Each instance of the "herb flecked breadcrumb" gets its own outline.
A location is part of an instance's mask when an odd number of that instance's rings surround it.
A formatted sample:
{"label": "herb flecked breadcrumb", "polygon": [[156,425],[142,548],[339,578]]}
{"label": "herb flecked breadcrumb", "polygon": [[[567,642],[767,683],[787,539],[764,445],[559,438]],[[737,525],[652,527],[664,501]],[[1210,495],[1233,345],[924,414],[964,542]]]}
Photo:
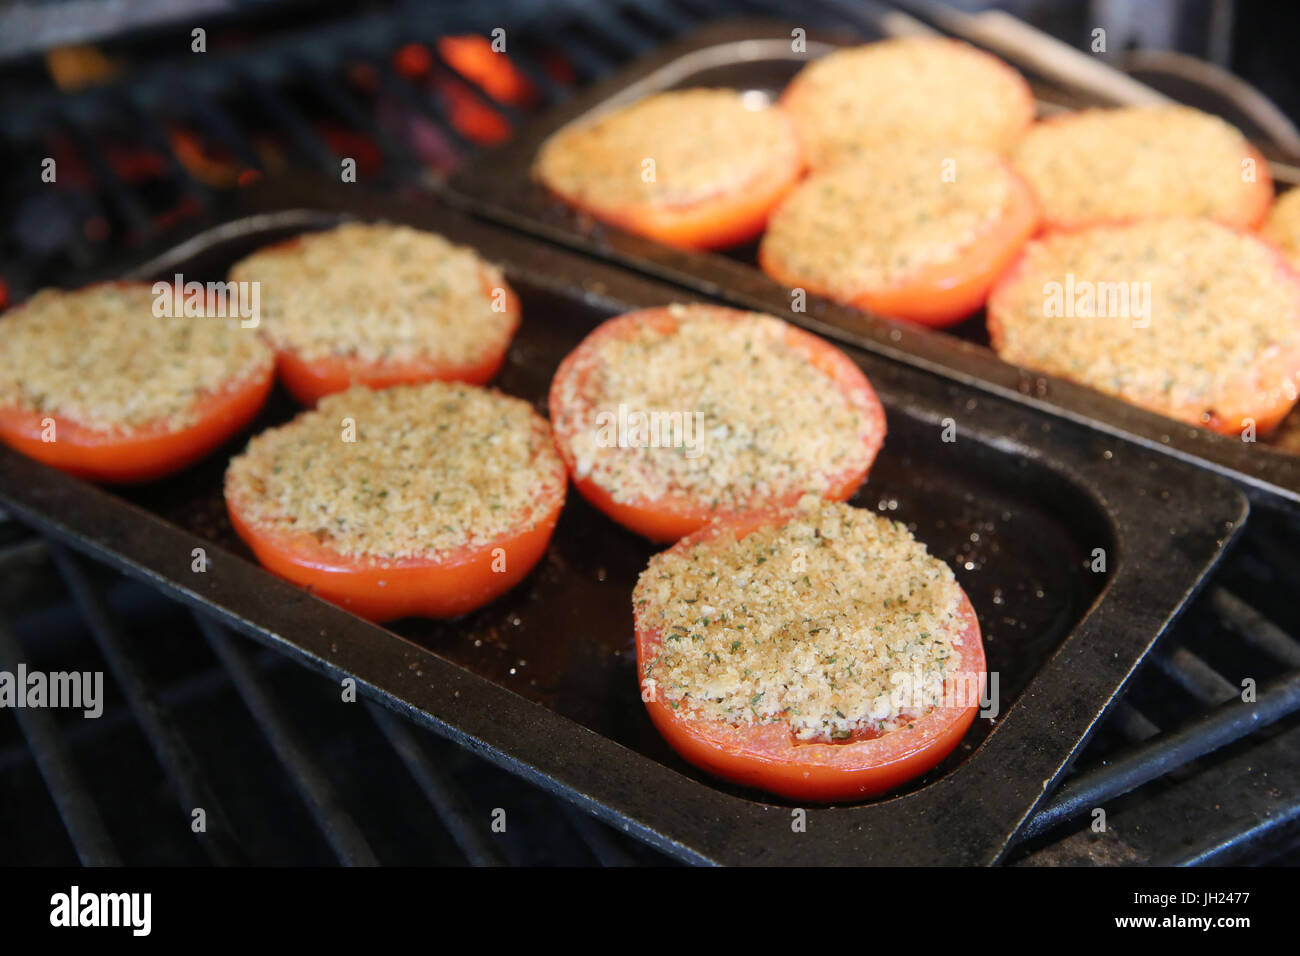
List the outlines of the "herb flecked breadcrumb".
{"label": "herb flecked breadcrumb", "polygon": [[[712,502],[721,512],[798,492],[824,493],[834,476],[868,467],[879,442],[879,423],[861,395],[849,395],[832,377],[788,345],[789,326],[775,317],[675,304],[668,309],[676,327],[670,333],[653,321],[640,322],[633,335],[605,338],[582,373],[569,376],[565,386],[575,393],[560,396],[557,430],[570,437],[576,477],[589,477],[619,502],[655,500],[677,494]],[[620,404],[639,413],[698,414],[697,448],[638,445],[620,448],[601,441],[600,413],[613,414]]]}
{"label": "herb flecked breadcrumb", "polygon": [[[620,208],[640,204],[689,205],[744,186],[774,167],[783,168],[798,152],[799,147],[786,117],[773,107],[751,109],[736,90],[696,89],[656,94],[623,109],[559,131],[539,151],[534,172],[542,182],[565,198],[596,209]],[[653,160],[653,175],[648,175],[646,161]]]}
{"label": "herb flecked breadcrumb", "polygon": [[472,249],[454,245],[439,235],[400,225],[350,223],[262,250],[234,264],[229,275],[232,281],[260,283],[261,328],[276,349],[292,351],[307,362],[336,356],[395,362],[426,359],[453,364],[470,364],[495,351],[512,333],[516,319],[503,307],[505,282],[500,270],[481,259]]}
{"label": "herb flecked breadcrumb", "polygon": [[774,214],[763,240],[763,252],[818,291],[847,301],[863,291],[886,288],[921,270],[953,262],[978,241],[981,235],[1003,218],[1012,196],[1013,177],[996,154],[980,149],[964,147],[938,149],[930,146],[900,145],[863,151],[856,158],[826,172],[813,174],[791,193]]}
{"label": "herb flecked breadcrumb", "polygon": [[686,548],[674,548],[654,556],[639,579],[633,596],[638,628],[659,631],[658,653],[644,664],[642,679],[674,709],[685,709],[697,717],[741,725],[786,723],[798,740],[839,740],[888,732],[942,704],[945,679],[959,669],[966,622],[960,613],[963,596],[950,568],[927,552],[903,525],[863,509],[808,498],[782,523],[763,526],[741,537],[728,529]]}
{"label": "herb flecked breadcrumb", "polygon": [[108,432],[149,425],[179,431],[196,421],[205,397],[255,378],[266,378],[274,357],[255,330],[241,328],[239,320],[200,316],[160,317],[154,314],[155,296],[149,283],[104,283],[74,291],[44,290],[0,319],[0,404],[71,421],[88,430]]}
{"label": "herb flecked breadcrumb", "polygon": [[854,158],[867,148],[908,143],[948,148],[969,145],[1006,153],[1033,119],[1034,105],[1029,88],[1017,73],[995,57],[960,42],[944,38],[904,37],[838,50],[808,65],[797,75],[781,101],[794,120],[813,169],[823,169]]}
{"label": "herb flecked breadcrumb", "polygon": [[[1181,418],[1189,409],[1202,409],[1229,420],[1251,415],[1270,395],[1295,400],[1300,351],[1300,283],[1267,243],[1208,220],[1169,219],[1050,235],[1029,245],[1022,261],[994,294],[989,307],[992,345],[1009,362],[1077,381],[1139,405]],[[1081,295],[1093,290],[1091,306]],[[1053,314],[1064,306],[1075,314]],[[1078,289],[1072,301],[1065,290]],[[1054,299],[1048,289],[1062,290]]]}
{"label": "herb flecked breadcrumb", "polygon": [[1047,223],[1068,227],[1160,217],[1207,217],[1233,225],[1252,226],[1259,186],[1255,179],[1268,171],[1243,169],[1243,161],[1256,162],[1258,156],[1238,130],[1220,118],[1183,106],[1085,110],[1038,124],[1027,133],[1014,150],[1011,161],[1038,196]]}
{"label": "herb flecked breadcrumb", "polygon": [[[532,527],[567,479],[547,424],[526,401],[464,384],[434,382],[376,390],[358,387],[323,398],[316,409],[252,439],[246,451],[232,460],[226,476],[226,495],[251,522],[266,530],[309,534],[340,555],[390,559],[435,557],[457,549],[486,545],[505,534]],[[355,441],[347,441],[347,419],[355,425]]]}

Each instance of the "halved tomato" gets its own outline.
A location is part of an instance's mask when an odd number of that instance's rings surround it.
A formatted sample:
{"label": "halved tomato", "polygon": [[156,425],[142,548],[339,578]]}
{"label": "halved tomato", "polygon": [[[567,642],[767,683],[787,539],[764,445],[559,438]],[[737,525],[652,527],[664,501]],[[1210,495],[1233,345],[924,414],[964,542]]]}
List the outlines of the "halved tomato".
{"label": "halved tomato", "polygon": [[[267,569],[361,616],[380,621],[415,615],[446,619],[472,611],[511,589],[528,574],[544,553],[564,503],[568,479],[546,422],[526,401],[462,383],[431,382],[378,390],[359,387],[325,398],[317,408],[252,439],[244,453],[231,460],[223,489],[233,528]],[[340,426],[356,430],[341,441]]]}
{"label": "halved tomato", "polygon": [[275,347],[278,375],[286,388],[302,405],[313,406],[325,395],[343,391],[355,385],[379,388],[430,381],[458,381],[482,386],[494,379],[503,365],[511,342],[519,327],[521,310],[517,295],[505,283],[496,284],[484,273],[483,284],[485,293],[490,299],[498,287],[504,292],[504,311],[510,320],[506,334],[497,341],[485,342],[482,357],[469,363],[454,363],[427,357],[399,361],[363,359],[355,356],[335,355],[308,360],[292,349]]}
{"label": "halved tomato", "polygon": [[626,230],[683,250],[704,250],[723,249],[750,241],[761,234],[773,209],[797,182],[802,172],[802,163],[797,157],[771,168],[747,183],[687,205],[633,205],[617,210],[598,211],[583,209],[596,218],[601,218]]}
{"label": "halved tomato", "polygon": [[[135,483],[153,480],[180,470],[208,454],[247,425],[261,409],[274,382],[273,368],[267,364],[265,374],[248,377],[196,402],[197,419],[179,429],[167,421],[149,423],[127,429],[95,430],[58,416],[15,407],[0,407],[0,440],[26,455],[67,472],[90,480],[121,483]],[[54,440],[46,441],[45,419],[54,418]]]}
{"label": "halved tomato", "polygon": [[952,262],[924,268],[893,287],[861,292],[851,303],[862,309],[934,327],[947,326],[966,318],[983,306],[998,278],[1015,259],[1023,245],[1036,231],[1039,221],[1037,205],[1030,190],[1017,175],[1005,214]]}
{"label": "halved tomato", "polygon": [[[1234,438],[1269,435],[1294,408],[1300,379],[1300,276],[1280,249],[1254,233],[1207,219],[1157,218],[1076,230],[1049,230],[1030,243],[994,286],[987,303],[986,320],[991,348],[1006,362],[1077,382],[1145,409]],[[1164,302],[1146,303],[1162,321],[1143,325],[1128,321],[1123,312],[1106,314],[1106,299],[1100,298],[1093,317],[1045,318],[1043,303],[1049,285],[1063,289],[1075,282],[1071,261],[1104,262],[1114,275],[1140,276],[1147,289],[1179,291]],[[1079,275],[1078,289],[1106,287],[1091,275]],[[1098,338],[1096,322],[1120,319]],[[1212,387],[1190,388],[1200,374]],[[1146,372],[1158,372],[1163,381],[1142,381]],[[1237,353],[1224,342],[1240,346]]]}
{"label": "halved tomato", "polygon": [[[993,285],[1016,257],[1026,241],[1036,232],[1040,221],[1037,200],[1023,179],[1006,167],[1010,193],[1002,215],[949,261],[919,268],[890,286],[860,290],[843,300],[848,304],[881,315],[933,327],[945,327],[965,319],[983,306]],[[764,272],[786,285],[833,298],[835,294],[812,277],[801,275],[775,255],[769,243],[764,242],[759,251],[759,263]]]}
{"label": "halved tomato", "polygon": [[[619,500],[592,476],[578,471],[573,438],[579,429],[590,426],[594,412],[589,384],[598,367],[600,350],[606,342],[631,335],[646,326],[668,335],[677,329],[679,320],[667,307],[638,310],[608,320],[587,336],[561,363],[553,379],[549,395],[549,411],[558,449],[578,491],[594,506],[620,524],[656,542],[674,541],[700,528],[719,514],[708,498],[679,493]],[[829,475],[824,498],[845,501],[859,489],[883,441],[886,430],[884,410],[863,372],[840,350],[816,336],[790,325],[786,327],[784,339],[789,352],[803,358],[833,381],[847,399],[867,419],[865,464]],[[786,493],[769,498],[738,503],[737,509],[794,504],[805,491],[793,488]],[[731,321],[744,321],[748,313],[717,307],[688,306]]]}
{"label": "halved tomato", "polygon": [[[786,115],[773,107],[750,111],[735,92],[702,88],[657,94],[581,128],[562,130],[543,146],[533,173],[556,196],[595,219],[679,249],[692,250],[721,249],[748,241],[760,235],[773,208],[799,180],[805,166],[794,126]],[[679,186],[687,191],[674,196],[648,196],[632,186],[645,161],[677,155],[681,162],[664,159],[660,176],[676,166]],[[681,167],[724,158],[734,161],[743,154],[745,162],[734,162],[725,177],[693,182]],[[769,125],[763,134],[737,124],[737,116]]]}
{"label": "halved tomato", "polygon": [[1223,119],[1186,106],[1094,108],[1047,117],[1030,128],[1014,149],[1011,160],[1041,202],[1044,231],[1072,232],[1100,226],[1120,226],[1157,218],[1209,218],[1233,228],[1255,229],[1266,219],[1275,199],[1271,165],[1261,152]]}
{"label": "halved tomato", "polygon": [[[943,703],[903,727],[876,736],[852,738],[841,742],[798,742],[784,723],[742,725],[700,718],[654,695],[644,702],[652,721],[671,746],[690,763],[718,777],[795,800],[822,803],[849,801],[885,793],[935,767],[955,749],[975,719],[987,669],[977,615],[963,592],[960,615],[965,627],[955,645],[962,655],[961,670],[947,681]],[[770,510],[718,521],[679,541],[673,549],[686,550],[727,530],[741,537],[761,527],[784,520],[787,512]],[[658,654],[663,634],[643,620],[639,609],[634,609],[638,676],[642,686],[649,675],[649,664]]]}
{"label": "halved tomato", "polygon": [[369,620],[380,622],[411,616],[450,618],[475,610],[510,590],[531,571],[545,552],[564,504],[563,482],[559,496],[548,502],[534,525],[478,546],[458,549],[435,560],[420,558],[385,560],[344,556],[307,533],[288,533],[256,524],[247,518],[239,500],[227,497],[227,505],[233,527],[264,567],[281,577],[308,588],[324,599]]}
{"label": "halved tomato", "polygon": [[[1276,196],[1270,161],[1252,144],[1245,142],[1242,146],[1242,161],[1250,163],[1255,176],[1237,208],[1227,215],[1206,217],[1243,232],[1263,228],[1275,203]],[[1105,216],[1072,220],[1043,218],[1041,232],[1079,232],[1098,227],[1116,227],[1129,225],[1151,218],[1161,218],[1165,214],[1148,216]],[[1194,217],[1198,214],[1190,213],[1171,216],[1175,218],[1183,216]],[[1043,121],[1048,123],[1066,118],[1060,117]]]}

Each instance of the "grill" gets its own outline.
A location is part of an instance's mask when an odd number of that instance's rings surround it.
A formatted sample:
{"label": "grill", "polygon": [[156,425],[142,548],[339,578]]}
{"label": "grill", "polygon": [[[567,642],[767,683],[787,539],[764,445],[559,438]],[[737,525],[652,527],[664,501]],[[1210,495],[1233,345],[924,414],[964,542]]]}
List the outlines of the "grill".
{"label": "grill", "polygon": [[[558,801],[525,766],[506,769],[475,754],[473,740],[441,738],[370,701],[339,708],[340,685],[246,639],[139,571],[81,555],[79,543],[18,507],[0,528],[0,669],[103,670],[108,676],[106,713],[94,722],[23,709],[0,721],[0,794],[16,810],[2,822],[6,862],[158,863],[413,862],[631,864],[693,858],[689,848],[645,845],[627,834],[630,822],[569,792]],[[46,156],[57,164],[55,189],[12,175],[0,187],[10,217],[0,250],[0,296],[16,302],[44,284],[78,284],[99,270],[117,271],[121,248],[160,249],[230,206],[233,189],[312,168],[337,180],[342,161],[354,158],[364,183],[428,204],[447,173],[531,115],[543,113],[625,63],[724,14],[792,15],[783,2],[641,2],[499,5],[486,17],[431,4],[316,17],[305,27],[289,13],[242,12],[207,26],[207,54],[190,54],[188,25],[138,24],[148,38],[116,40],[105,49],[123,76],[77,91],[51,89],[35,62],[12,50],[0,112],[0,143],[8,168],[38,170]],[[1021,865],[1295,861],[1300,830],[1300,611],[1288,594],[1300,576],[1300,523],[1288,507],[1258,502],[1230,552],[1130,681],[1056,790],[1021,827],[1001,861]],[[812,27],[863,32],[865,6],[821,0],[797,14]],[[476,69],[474,40],[505,24],[510,82]],[[502,834],[491,827],[494,809],[506,808],[510,822]],[[176,45],[177,55],[156,57],[159,36]],[[1240,700],[1246,678],[1257,686],[1254,703]],[[1094,831],[1094,809],[1104,807],[1107,830]],[[203,808],[205,830],[194,830],[193,809]]]}

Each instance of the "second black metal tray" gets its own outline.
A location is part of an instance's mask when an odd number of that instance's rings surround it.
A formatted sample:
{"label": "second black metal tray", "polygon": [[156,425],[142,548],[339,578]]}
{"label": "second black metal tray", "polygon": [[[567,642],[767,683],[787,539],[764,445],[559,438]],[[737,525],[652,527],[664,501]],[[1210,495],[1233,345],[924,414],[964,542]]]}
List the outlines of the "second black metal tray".
{"label": "second black metal tray", "polygon": [[[1238,480],[1259,500],[1293,509],[1300,508],[1300,457],[1273,450],[1264,442],[1245,442],[1164,417],[1074,383],[1002,362],[988,346],[982,315],[942,333],[890,320],[809,295],[806,312],[793,312],[790,291],[757,269],[754,245],[720,253],[687,253],[594,222],[571,211],[531,178],[530,169],[539,146],[556,130],[664,90],[698,86],[729,87],[775,97],[804,65],[840,45],[878,37],[808,31],[805,50],[792,49],[793,23],[745,20],[712,25],[638,60],[521,129],[513,139],[478,156],[455,173],[444,188],[446,199],[474,212],[739,305],[773,313],[830,337],[1093,427],[1184,460],[1195,462]],[[1035,85],[1041,111],[1082,104],[1078,94]],[[1287,167],[1275,167],[1279,182]]]}
{"label": "second black metal tray", "polygon": [[[855,502],[906,522],[957,574],[980,616],[999,712],[977,722],[949,760],[896,795],[854,806],[807,809],[807,830],[793,828],[790,804],[718,782],[684,763],[655,732],[639,699],[632,637],[631,588],[653,549],[571,495],[552,543],[540,566],[508,596],[455,621],[407,620],[383,628],[366,622],[264,572],[232,532],[221,495],[223,469],[246,435],[175,478],[123,490],[93,487],[0,447],[0,502],[17,517],[55,538],[140,576],[189,605],[336,678],[354,676],[365,693],[686,861],[738,863],[990,863],[999,859],[1021,825],[1051,791],[1135,669],[1218,559],[1247,515],[1246,499],[1228,482],[1131,444],[850,347],[886,405],[889,431],[883,451]],[[233,261],[262,245],[350,218],[396,221],[439,232],[501,263],[523,303],[523,322],[497,386],[543,407],[556,364],[595,324],[620,311],[693,298],[676,289],[427,204],[370,196],[356,186],[265,183],[233,199],[225,219],[116,273],[135,278],[222,279]],[[252,428],[284,422],[298,407],[278,392]],[[208,553],[207,571],[195,572],[191,553],[200,546]],[[1093,571],[1096,548],[1106,552],[1105,572]],[[957,440],[942,438],[950,420]]]}

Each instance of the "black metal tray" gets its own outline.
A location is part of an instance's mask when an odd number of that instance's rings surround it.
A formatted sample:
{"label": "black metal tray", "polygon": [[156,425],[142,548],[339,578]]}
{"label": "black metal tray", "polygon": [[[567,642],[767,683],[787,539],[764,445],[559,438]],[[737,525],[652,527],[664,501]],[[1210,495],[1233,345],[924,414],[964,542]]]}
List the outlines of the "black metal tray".
{"label": "black metal tray", "polygon": [[[874,383],[888,413],[889,438],[856,502],[913,524],[919,537],[953,566],[979,614],[1001,709],[995,720],[979,719],[953,757],[897,795],[858,806],[808,809],[806,832],[793,832],[790,805],[715,781],[683,763],[655,732],[640,702],[635,674],[630,592],[652,546],[606,520],[572,492],[546,558],[515,591],[486,608],[453,622],[405,621],[388,628],[370,624],[264,572],[231,532],[221,495],[223,469],[246,435],[179,476],[133,489],[102,490],[0,448],[0,501],[18,517],[56,538],[145,579],[186,603],[334,677],[353,676],[369,695],[684,860],[735,863],[991,863],[1001,856],[1016,830],[1056,783],[1144,655],[1175,617],[1247,517],[1247,499],[1227,481],[1126,443],[861,350],[847,349]],[[693,298],[679,290],[429,205],[367,195],[358,186],[264,185],[232,199],[227,218],[117,274],[135,278],[220,279],[233,260],[264,244],[350,217],[407,222],[471,245],[502,265],[523,303],[523,324],[497,385],[542,407],[549,380],[561,357],[603,318],[627,309]],[[278,392],[253,428],[284,421],[298,409]],[[1089,570],[1094,547],[1107,551],[1107,573]],[[192,571],[194,547],[207,549],[208,571]],[[945,419],[956,422],[956,442],[941,440]]]}
{"label": "black metal tray", "polygon": [[[572,211],[532,179],[529,170],[540,144],[561,127],[663,90],[696,86],[722,86],[777,95],[805,63],[841,45],[874,37],[853,34],[808,32],[806,54],[791,50],[792,23],[742,20],[710,26],[648,55],[519,130],[511,140],[480,155],[457,171],[443,188],[444,198],[463,208],[741,306],[771,312],[828,337],[857,346],[1122,437],[1173,456],[1206,466],[1240,481],[1255,498],[1291,509],[1300,508],[1300,458],[1271,449],[1264,443],[1247,443],[1158,415],[1077,384],[1005,363],[990,350],[982,312],[952,329],[940,332],[883,318],[810,295],[805,313],[792,312],[790,291],[761,273],[755,262],[756,244],[723,253],[686,253],[596,222]],[[1080,95],[1032,81],[1042,112],[1084,105]],[[1279,184],[1289,183],[1295,168],[1279,164],[1273,168]]]}

